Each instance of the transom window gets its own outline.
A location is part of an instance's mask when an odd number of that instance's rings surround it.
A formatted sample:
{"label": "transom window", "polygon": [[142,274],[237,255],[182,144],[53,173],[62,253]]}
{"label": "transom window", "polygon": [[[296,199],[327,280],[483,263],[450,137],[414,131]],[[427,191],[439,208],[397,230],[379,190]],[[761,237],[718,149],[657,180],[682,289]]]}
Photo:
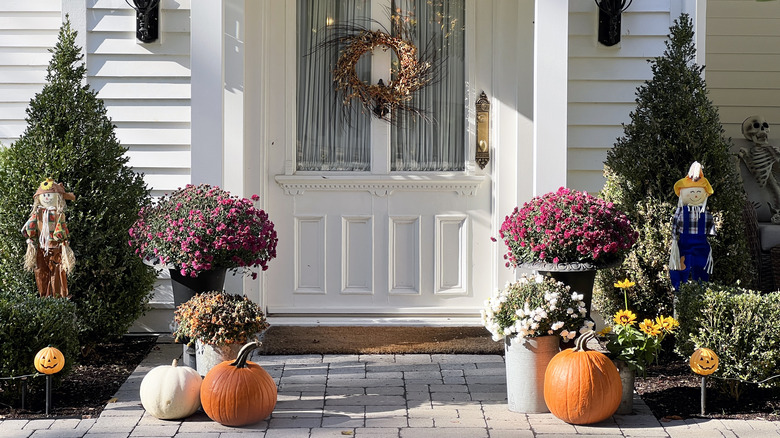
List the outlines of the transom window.
{"label": "transom window", "polygon": [[[298,0],[297,131],[297,171],[359,171],[376,173],[379,169],[372,169],[372,154],[387,154],[387,169],[391,171],[462,171],[465,167],[465,110],[466,106],[465,83],[465,0],[389,0],[385,7],[378,7],[370,0]],[[424,116],[408,112],[391,113],[392,123],[380,120],[361,110],[360,102],[352,102],[351,112],[347,113],[333,86],[333,70],[339,57],[338,47],[319,47],[328,37],[328,25],[358,25],[371,28],[372,20],[383,23],[390,30],[390,11],[408,20],[411,39],[420,52],[425,52],[439,68],[434,81],[416,92],[411,105],[422,110]],[[393,51],[379,48],[362,56],[356,66],[356,74],[366,84],[377,83],[380,77],[387,85],[398,71],[398,60]]]}

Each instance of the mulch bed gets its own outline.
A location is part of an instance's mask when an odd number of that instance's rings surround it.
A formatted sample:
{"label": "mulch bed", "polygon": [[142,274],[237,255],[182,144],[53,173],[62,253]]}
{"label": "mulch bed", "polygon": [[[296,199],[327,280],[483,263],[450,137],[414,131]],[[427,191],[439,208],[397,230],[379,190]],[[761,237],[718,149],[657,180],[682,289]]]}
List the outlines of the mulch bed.
{"label": "mulch bed", "polygon": [[728,396],[723,380],[708,378],[705,415],[701,415],[701,377],[691,371],[687,358],[672,357],[662,364],[649,367],[647,378],[636,377],[635,388],[656,417],[662,421],[689,418],[750,419],[780,420],[780,388],[760,388],[756,385],[746,383],[738,401]]}
{"label": "mulch bed", "polygon": [[[61,384],[52,391],[52,405],[49,415],[60,418],[96,418],[102,411],[104,407],[139,364],[155,346],[157,336],[128,336],[114,342],[98,345],[75,365],[71,372],[63,377]],[[7,397],[0,399],[0,419],[9,418],[45,418],[45,391],[41,388],[37,391],[30,391],[26,398],[25,409],[21,409],[21,400],[15,397],[11,398]]]}

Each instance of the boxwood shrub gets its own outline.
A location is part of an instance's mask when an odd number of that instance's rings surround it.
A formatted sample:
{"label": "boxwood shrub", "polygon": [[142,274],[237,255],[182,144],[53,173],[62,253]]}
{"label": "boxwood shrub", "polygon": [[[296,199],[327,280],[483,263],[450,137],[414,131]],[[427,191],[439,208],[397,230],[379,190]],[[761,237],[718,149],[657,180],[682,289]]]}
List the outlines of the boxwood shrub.
{"label": "boxwood shrub", "polygon": [[[687,357],[698,347],[711,348],[720,358],[718,370],[714,376],[721,379],[736,399],[744,389],[746,382],[758,383],[780,374],[780,342],[775,325],[780,319],[780,291],[765,294],[735,286],[727,286],[711,283],[689,283],[681,286],[681,296],[678,308],[680,327],[676,344],[677,351]],[[761,384],[767,386],[780,386],[780,378],[773,378]]]}
{"label": "boxwood shrub", "polygon": [[[76,304],[66,299],[43,298],[27,294],[12,294],[0,292],[0,356],[0,377],[22,376],[35,373],[34,360],[37,351],[49,345],[55,347],[62,352],[65,358],[65,368],[54,377],[59,378],[68,373],[79,356],[78,326]],[[18,380],[1,380],[0,399],[12,399],[17,392]],[[44,385],[44,379],[30,379],[31,388]],[[8,400],[12,405],[16,405],[16,401]]]}
{"label": "boxwood shrub", "polygon": [[27,109],[27,128],[16,142],[0,150],[0,286],[25,300],[24,294],[36,294],[34,275],[22,269],[26,245],[19,229],[29,217],[36,187],[47,177],[64,184],[66,190],[75,194],[76,200],[67,202],[66,219],[70,234],[70,244],[76,259],[76,265],[68,277],[70,300],[75,303],[79,319],[78,341],[86,348],[124,335],[136,319],[142,315],[151,296],[156,276],[154,269],[145,265],[128,244],[130,226],[135,222],[139,209],[150,202],[150,194],[141,175],[134,172],[128,164],[127,150],[118,140],[104,103],[93,89],[84,83],[86,71],[81,50],[76,44],[76,33],[67,21],[61,27],[57,44],[54,49],[43,89],[32,98]]}

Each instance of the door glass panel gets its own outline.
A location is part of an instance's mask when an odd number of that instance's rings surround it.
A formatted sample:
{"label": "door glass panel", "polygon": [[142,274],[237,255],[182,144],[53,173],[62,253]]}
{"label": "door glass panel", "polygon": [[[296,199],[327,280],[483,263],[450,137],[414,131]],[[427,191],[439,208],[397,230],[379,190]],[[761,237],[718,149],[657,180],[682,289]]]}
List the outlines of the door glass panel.
{"label": "door glass panel", "polygon": [[[423,61],[429,61],[437,69],[434,81],[416,92],[410,105],[423,111],[424,117],[408,112],[397,113],[391,135],[391,171],[462,171],[465,167],[465,0],[394,0],[393,10],[406,19],[414,42]],[[393,55],[393,69],[398,70],[398,59]]]}
{"label": "door glass panel", "polygon": [[[388,0],[387,9],[403,19],[423,61],[431,62],[436,70],[433,81],[415,93],[410,106],[421,110],[422,116],[414,112],[398,111],[392,115],[393,121],[390,131],[390,143],[371,138],[371,115],[353,108],[361,106],[353,101],[352,112],[348,114],[333,88],[333,69],[339,57],[339,48],[334,45],[317,48],[327,38],[326,25],[357,25],[370,27],[370,0],[298,0],[297,131],[297,170],[316,171],[370,171],[371,148],[390,149],[390,170],[395,171],[462,171],[465,167],[465,0]],[[361,80],[370,84],[371,72],[371,54],[365,53],[357,64],[356,71]],[[397,74],[400,63],[391,49],[393,74]]]}
{"label": "door glass panel", "polygon": [[[298,170],[347,171],[366,171],[370,169],[370,118],[358,114],[348,119],[343,115],[343,106],[333,91],[332,72],[339,55],[338,48],[333,46],[316,50],[314,49],[327,38],[326,26],[356,23],[366,24],[370,14],[370,0],[299,0],[298,5],[298,47],[297,166]],[[368,82],[370,78],[370,56],[362,56],[356,67],[356,71],[361,80]]]}

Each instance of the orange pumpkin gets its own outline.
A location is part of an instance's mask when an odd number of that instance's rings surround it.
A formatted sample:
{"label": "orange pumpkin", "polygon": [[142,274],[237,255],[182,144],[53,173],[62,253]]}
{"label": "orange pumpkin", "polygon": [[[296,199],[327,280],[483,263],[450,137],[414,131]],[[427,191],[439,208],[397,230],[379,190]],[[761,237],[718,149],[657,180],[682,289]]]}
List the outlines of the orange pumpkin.
{"label": "orange pumpkin", "polygon": [[259,342],[250,342],[241,348],[235,361],[224,361],[211,369],[204,378],[201,387],[201,404],[208,417],[221,424],[228,426],[242,426],[256,423],[268,417],[275,407],[277,399],[277,388],[273,379],[265,370],[255,363],[247,360],[250,352],[259,346]]}
{"label": "orange pumpkin", "polygon": [[594,332],[590,331],[578,338],[574,348],[564,350],[558,353],[549,363],[545,373],[544,388],[544,398],[550,412],[567,423],[584,425],[600,422],[612,416],[619,406],[622,396],[622,383],[616,367],[608,357],[601,353],[586,348],[587,342],[594,337]]}
{"label": "orange pumpkin", "polygon": [[54,374],[62,370],[65,364],[65,358],[61,351],[51,346],[49,346],[40,350],[35,356],[34,363],[36,370],[44,374]]}

